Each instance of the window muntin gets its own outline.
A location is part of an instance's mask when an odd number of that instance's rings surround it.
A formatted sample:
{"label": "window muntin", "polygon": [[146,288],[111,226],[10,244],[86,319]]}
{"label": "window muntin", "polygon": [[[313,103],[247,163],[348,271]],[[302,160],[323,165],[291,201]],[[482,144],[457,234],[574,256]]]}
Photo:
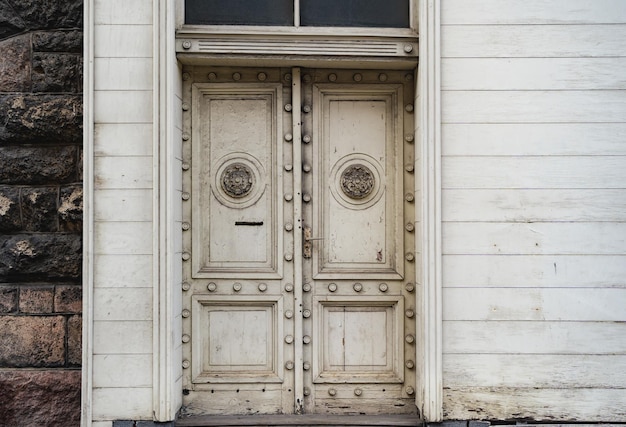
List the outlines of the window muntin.
{"label": "window muntin", "polygon": [[409,5],[409,0],[185,0],[185,24],[196,25],[223,25],[327,27],[404,28],[410,28]]}

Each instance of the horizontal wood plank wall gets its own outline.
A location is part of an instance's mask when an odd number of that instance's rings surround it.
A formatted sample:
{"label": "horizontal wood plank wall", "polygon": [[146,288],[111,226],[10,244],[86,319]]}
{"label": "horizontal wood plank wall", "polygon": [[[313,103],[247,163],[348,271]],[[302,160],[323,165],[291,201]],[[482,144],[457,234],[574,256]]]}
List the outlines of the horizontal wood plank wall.
{"label": "horizontal wood plank wall", "polygon": [[153,6],[152,0],[95,0],[94,114],[95,118],[94,153],[94,205],[95,237],[93,311],[94,333],[93,380],[93,419],[97,422],[125,419],[152,419],[153,375],[152,365],[153,219]]}
{"label": "horizontal wood plank wall", "polygon": [[442,0],[442,186],[444,314],[444,415],[447,419],[530,419],[546,421],[625,421],[626,417],[626,72],[626,1],[613,0]]}

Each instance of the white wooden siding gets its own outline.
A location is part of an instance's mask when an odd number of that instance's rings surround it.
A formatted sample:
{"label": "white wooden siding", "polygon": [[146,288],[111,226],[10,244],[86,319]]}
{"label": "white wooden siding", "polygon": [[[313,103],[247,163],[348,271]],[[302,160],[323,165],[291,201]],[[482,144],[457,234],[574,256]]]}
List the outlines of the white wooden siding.
{"label": "white wooden siding", "polygon": [[562,421],[624,421],[626,414],[626,118],[626,1],[615,0],[442,0],[442,167],[444,370],[444,416],[449,419],[528,419]]}
{"label": "white wooden siding", "polygon": [[95,0],[94,5],[94,127],[94,253],[93,327],[94,331],[93,382],[93,420],[100,421],[126,419],[152,419],[153,381],[152,357],[153,347],[153,195],[153,51],[152,2],[148,0]]}

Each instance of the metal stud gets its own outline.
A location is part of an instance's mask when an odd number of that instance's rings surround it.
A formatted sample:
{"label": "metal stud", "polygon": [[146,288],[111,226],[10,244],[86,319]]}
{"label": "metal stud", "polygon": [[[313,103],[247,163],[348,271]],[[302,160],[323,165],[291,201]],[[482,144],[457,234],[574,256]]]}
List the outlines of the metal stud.
{"label": "metal stud", "polygon": [[190,223],[186,222],[183,222],[181,225],[182,230],[184,231],[188,231],[190,228]]}
{"label": "metal stud", "polygon": [[188,103],[182,103],[181,107],[183,111],[188,111],[189,109],[190,108]]}
{"label": "metal stud", "polygon": [[407,309],[405,312],[406,317],[409,318],[413,318],[415,314],[415,311],[411,309]]}
{"label": "metal stud", "polygon": [[260,72],[259,74],[258,72],[257,79],[260,81],[264,81],[268,78],[267,77],[266,73],[262,72]]}
{"label": "metal stud", "polygon": [[310,143],[311,141],[311,136],[307,134],[302,137],[302,141],[306,144]]}
{"label": "metal stud", "polygon": [[413,223],[412,222],[408,222],[405,226],[406,231],[411,232],[413,232],[415,227]]}
{"label": "metal stud", "polygon": [[304,311],[303,309],[302,316],[305,318],[309,318],[311,315],[311,311],[309,309],[305,309]]}
{"label": "metal stud", "polygon": [[311,289],[311,285],[310,283],[306,283],[304,284],[303,284],[302,288],[304,292],[310,292],[312,288]]}
{"label": "metal stud", "polygon": [[414,49],[412,44],[405,44],[403,48],[404,52],[408,54],[409,52],[410,54],[413,50]]}
{"label": "metal stud", "polygon": [[207,77],[208,77],[209,80],[215,80],[217,78],[217,74],[213,72],[212,72],[210,73],[209,73]]}
{"label": "metal stud", "polygon": [[288,141],[289,142],[293,140],[293,135],[290,133],[286,133],[284,136],[285,141]]}
{"label": "metal stud", "polygon": [[330,283],[328,286],[328,290],[331,292],[336,292],[337,290],[337,284],[335,283]]}
{"label": "metal stud", "polygon": [[190,163],[186,162],[182,162],[181,167],[183,171],[188,171],[190,168]]}
{"label": "metal stud", "polygon": [[187,141],[191,138],[190,137],[189,133],[185,132],[183,132],[181,137],[183,141]]}
{"label": "metal stud", "polygon": [[284,195],[284,199],[288,202],[292,201],[293,197],[292,194],[288,193]]}
{"label": "metal stud", "polygon": [[190,363],[188,359],[187,361],[186,359],[182,361],[182,368],[184,369],[188,369],[190,367]]}
{"label": "metal stud", "polygon": [[362,81],[362,75],[358,73],[355,73],[353,76],[353,80],[356,82],[358,82]]}
{"label": "metal stud", "polygon": [[294,364],[293,361],[287,361],[285,364],[285,368],[288,370],[292,370],[294,368]]}
{"label": "metal stud", "polygon": [[409,173],[413,173],[414,171],[414,165],[412,164],[408,164],[405,166],[405,170]]}
{"label": "metal stud", "polygon": [[236,72],[232,74],[232,79],[236,81],[239,81],[241,78],[241,74],[237,72]]}
{"label": "metal stud", "polygon": [[362,394],[362,389],[358,388],[354,389],[354,395],[357,396],[361,396]]}
{"label": "metal stud", "polygon": [[333,73],[332,73],[328,75],[328,80],[332,82],[335,82],[337,79],[337,75]]}
{"label": "metal stud", "polygon": [[405,137],[405,141],[409,143],[413,143],[414,141],[414,135],[412,134],[406,134]]}
{"label": "metal stud", "polygon": [[215,292],[217,289],[217,284],[213,282],[210,282],[207,286],[207,290],[210,292]]}
{"label": "metal stud", "polygon": [[187,261],[189,260],[191,256],[189,252],[183,252],[182,255],[182,259],[183,261]]}
{"label": "metal stud", "polygon": [[406,111],[410,113],[414,111],[414,106],[411,104],[407,104],[405,107],[405,111]]}
{"label": "metal stud", "polygon": [[410,262],[414,261],[415,258],[413,253],[408,253],[405,255],[405,259]]}
{"label": "metal stud", "polygon": [[405,285],[405,289],[408,290],[406,291],[411,293],[415,290],[415,286],[414,283],[410,283],[410,282]]}
{"label": "metal stud", "polygon": [[292,106],[291,104],[287,104],[284,106],[284,110],[287,112],[291,112],[292,110]]}
{"label": "metal stud", "polygon": [[311,76],[307,74],[306,74],[302,77],[304,82],[307,83],[311,82]]}
{"label": "metal stud", "polygon": [[363,288],[363,287],[361,283],[355,283],[353,286],[353,290],[356,292],[361,292]]}
{"label": "metal stud", "polygon": [[260,292],[264,292],[266,291],[268,287],[267,288],[267,284],[263,283],[261,283],[258,285],[258,289]]}
{"label": "metal stud", "polygon": [[291,164],[285,164],[284,167],[285,171],[289,172],[292,171],[293,167]]}
{"label": "metal stud", "polygon": [[311,195],[308,193],[304,193],[302,196],[302,200],[306,203],[307,203],[311,201]]}
{"label": "metal stud", "polygon": [[191,48],[192,44],[190,41],[186,40],[182,42],[182,45],[183,49],[187,50]]}
{"label": "metal stud", "polygon": [[284,75],[284,80],[287,81],[291,81],[292,79],[292,75],[289,73],[288,73]]}
{"label": "metal stud", "polygon": [[405,364],[406,368],[409,369],[413,369],[415,366],[415,364],[413,360],[407,360]]}
{"label": "metal stud", "polygon": [[183,291],[188,291],[192,288],[191,287],[190,283],[186,282],[182,282],[181,286]]}
{"label": "metal stud", "polygon": [[388,290],[388,285],[386,283],[383,283],[379,284],[379,290],[382,292],[387,292]]}
{"label": "metal stud", "polygon": [[381,73],[380,75],[379,73],[378,79],[379,77],[379,81],[383,82],[387,81],[388,77],[385,73]]}
{"label": "metal stud", "polygon": [[190,79],[190,77],[191,77],[189,73],[183,73],[182,77],[184,81],[186,81]]}
{"label": "metal stud", "polygon": [[286,231],[290,232],[291,231],[293,230],[293,223],[289,222],[287,222],[284,227]]}
{"label": "metal stud", "polygon": [[405,341],[410,344],[411,344],[415,342],[415,338],[412,334],[408,334],[407,336],[406,334]]}
{"label": "metal stud", "polygon": [[182,314],[181,312],[183,318],[187,318],[190,317],[191,313],[190,310],[186,309],[182,310]]}
{"label": "metal stud", "polygon": [[407,193],[405,196],[405,200],[408,202],[413,202],[414,200],[414,195],[411,193]]}
{"label": "metal stud", "polygon": [[284,288],[286,292],[293,292],[294,286],[293,288],[293,284],[289,283],[287,283]]}
{"label": "metal stud", "polygon": [[187,343],[190,342],[191,338],[189,335],[185,334],[183,335],[182,336],[182,341],[183,343]]}
{"label": "metal stud", "polygon": [[303,343],[306,344],[310,344],[311,342],[311,337],[307,335],[304,335],[303,338]]}
{"label": "metal stud", "polygon": [[336,389],[332,388],[329,388],[328,390],[328,394],[331,396],[336,396],[337,392]]}
{"label": "metal stud", "polygon": [[309,387],[304,387],[303,392],[304,396],[309,396],[311,392]]}
{"label": "metal stud", "polygon": [[294,340],[294,337],[291,335],[287,335],[285,338],[285,343],[290,344],[292,344]]}
{"label": "metal stud", "polygon": [[182,200],[187,201],[190,199],[190,193],[186,192],[183,192],[181,195]]}
{"label": "metal stud", "polygon": [[406,387],[406,393],[409,395],[413,395],[415,392],[414,388],[410,386]]}
{"label": "metal stud", "polygon": [[311,365],[310,364],[310,363],[306,361],[304,362],[303,363],[303,370],[307,371],[310,370]]}
{"label": "metal stud", "polygon": [[284,259],[289,262],[293,260],[293,254],[289,253],[287,253],[284,255]]}
{"label": "metal stud", "polygon": [[408,81],[412,81],[414,78],[413,74],[412,73],[408,73],[405,75],[405,79]]}
{"label": "metal stud", "polygon": [[302,111],[305,113],[310,113],[312,110],[311,106],[309,105],[304,105]]}
{"label": "metal stud", "polygon": [[284,314],[285,318],[290,319],[293,317],[293,311],[291,310],[286,310]]}
{"label": "metal stud", "polygon": [[242,288],[242,284],[238,282],[237,282],[233,284],[233,291],[238,292],[240,292]]}
{"label": "metal stud", "polygon": [[306,163],[305,162],[302,166],[302,170],[306,173],[308,173],[310,172],[312,168],[310,164]]}

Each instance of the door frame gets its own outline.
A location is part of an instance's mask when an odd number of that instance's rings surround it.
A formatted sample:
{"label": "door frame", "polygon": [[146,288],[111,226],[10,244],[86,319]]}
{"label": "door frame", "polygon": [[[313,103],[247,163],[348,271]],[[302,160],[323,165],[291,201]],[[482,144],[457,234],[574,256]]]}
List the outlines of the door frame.
{"label": "door frame", "polygon": [[[176,157],[181,143],[180,111],[181,103],[177,95],[183,76],[176,54],[176,29],[179,3],[175,0],[161,0],[154,3],[152,25],[159,30],[153,31],[153,178],[153,305],[152,329],[153,333],[153,418],[157,421],[173,421],[182,403],[181,375],[182,369],[181,282],[182,270],[181,251],[181,191],[182,159]],[[421,272],[416,279],[422,292],[416,292],[417,322],[418,327],[416,360],[418,371],[416,403],[426,421],[434,422],[443,420],[443,374],[441,210],[441,139],[440,2],[436,0],[412,0],[417,4],[420,39],[418,77],[416,81],[416,119],[415,146],[421,174],[416,174],[421,192],[421,241],[415,245],[421,255]],[[94,102],[95,0],[84,1],[84,173],[83,294],[83,350],[81,426],[92,425],[94,330],[94,217],[93,195],[94,181]]]}

